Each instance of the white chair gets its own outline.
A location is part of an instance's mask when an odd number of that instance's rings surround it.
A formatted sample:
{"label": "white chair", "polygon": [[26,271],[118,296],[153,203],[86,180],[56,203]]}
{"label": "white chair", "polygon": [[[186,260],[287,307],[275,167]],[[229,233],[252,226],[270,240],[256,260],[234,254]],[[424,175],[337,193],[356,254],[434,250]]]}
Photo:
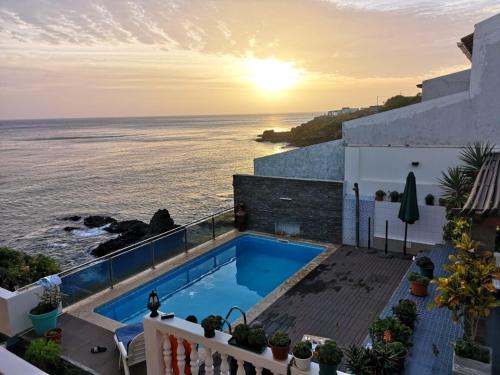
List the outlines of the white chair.
{"label": "white chair", "polygon": [[[115,331],[114,339],[119,353],[119,360],[118,367],[120,370],[123,365],[125,375],[130,375],[130,371],[129,367],[135,364],[142,362],[146,360],[145,349],[144,334],[142,324],[137,324],[131,326],[121,327]],[[135,330],[136,335],[133,336]],[[130,337],[133,337],[131,340]]]}

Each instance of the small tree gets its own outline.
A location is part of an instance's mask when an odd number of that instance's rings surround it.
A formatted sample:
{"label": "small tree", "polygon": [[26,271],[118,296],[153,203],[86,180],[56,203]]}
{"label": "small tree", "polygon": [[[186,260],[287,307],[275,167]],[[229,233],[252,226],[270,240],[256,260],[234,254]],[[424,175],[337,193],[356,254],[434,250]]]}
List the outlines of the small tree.
{"label": "small tree", "polygon": [[450,277],[434,279],[432,282],[438,285],[437,289],[438,293],[430,307],[447,308],[451,311],[453,321],[462,325],[464,332],[464,339],[467,344],[474,346],[477,333],[477,329],[480,319],[488,317],[493,309],[499,306],[494,295],[495,290],[492,283],[492,274],[496,268],[494,258],[489,254],[485,256],[477,252],[477,246],[467,234],[463,234],[462,239],[455,243],[459,254],[449,256],[451,263],[443,266],[444,270],[450,273]]}

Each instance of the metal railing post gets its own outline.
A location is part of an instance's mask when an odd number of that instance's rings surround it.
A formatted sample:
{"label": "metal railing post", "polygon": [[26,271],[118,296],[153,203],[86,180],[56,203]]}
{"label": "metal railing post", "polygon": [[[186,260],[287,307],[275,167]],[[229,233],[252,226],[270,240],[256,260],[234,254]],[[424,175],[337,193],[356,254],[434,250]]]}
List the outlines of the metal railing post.
{"label": "metal railing post", "polygon": [[113,272],[112,263],[111,259],[108,259],[108,266],[110,282],[110,288],[113,289],[114,285],[114,277]]}
{"label": "metal railing post", "polygon": [[185,252],[189,251],[188,250],[187,234],[187,227],[185,227],[184,232],[184,236]]}
{"label": "metal railing post", "polygon": [[215,218],[216,217],[212,216],[212,239],[215,240]]}
{"label": "metal railing post", "polygon": [[386,220],[385,225],[385,246],[384,251],[386,255],[388,251],[388,220]]}
{"label": "metal railing post", "polygon": [[371,249],[371,217],[368,217],[368,249]]}
{"label": "metal railing post", "polygon": [[150,244],[150,249],[151,255],[152,267],[150,268],[155,269],[155,255],[153,241],[150,241],[149,246]]}

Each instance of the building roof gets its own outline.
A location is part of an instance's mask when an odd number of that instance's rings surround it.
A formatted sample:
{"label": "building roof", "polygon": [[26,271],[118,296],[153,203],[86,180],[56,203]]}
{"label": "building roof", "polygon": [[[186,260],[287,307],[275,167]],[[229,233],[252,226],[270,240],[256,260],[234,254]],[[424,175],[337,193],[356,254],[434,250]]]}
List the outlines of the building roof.
{"label": "building roof", "polygon": [[496,153],[492,153],[486,160],[480,170],[476,178],[471,192],[466,203],[461,211],[462,214],[469,215],[500,216],[500,153]]}
{"label": "building roof", "polygon": [[457,44],[457,45],[462,51],[470,61],[472,61],[473,45],[473,41],[474,33],[473,33],[461,38],[461,39]]}

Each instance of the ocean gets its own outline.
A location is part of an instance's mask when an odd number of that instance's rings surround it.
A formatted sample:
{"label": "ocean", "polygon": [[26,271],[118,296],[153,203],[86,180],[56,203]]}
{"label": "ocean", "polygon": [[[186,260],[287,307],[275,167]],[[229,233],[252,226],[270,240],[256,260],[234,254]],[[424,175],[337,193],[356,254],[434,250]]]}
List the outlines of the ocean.
{"label": "ocean", "polygon": [[[148,222],[156,210],[166,207],[177,224],[184,224],[232,205],[232,175],[236,173],[253,173],[253,158],[285,151],[282,144],[255,143],[256,136],[266,129],[287,130],[311,119],[312,113],[300,114],[170,117],[36,120],[0,121],[0,246],[6,246],[32,254],[40,253],[54,257],[64,269],[94,258],[89,252],[93,247],[112,236],[103,230],[85,228],[81,222],[75,223],[62,220],[66,216],[110,215],[119,220],[136,219]],[[63,231],[65,226],[78,226],[82,228],[71,232]]]}

